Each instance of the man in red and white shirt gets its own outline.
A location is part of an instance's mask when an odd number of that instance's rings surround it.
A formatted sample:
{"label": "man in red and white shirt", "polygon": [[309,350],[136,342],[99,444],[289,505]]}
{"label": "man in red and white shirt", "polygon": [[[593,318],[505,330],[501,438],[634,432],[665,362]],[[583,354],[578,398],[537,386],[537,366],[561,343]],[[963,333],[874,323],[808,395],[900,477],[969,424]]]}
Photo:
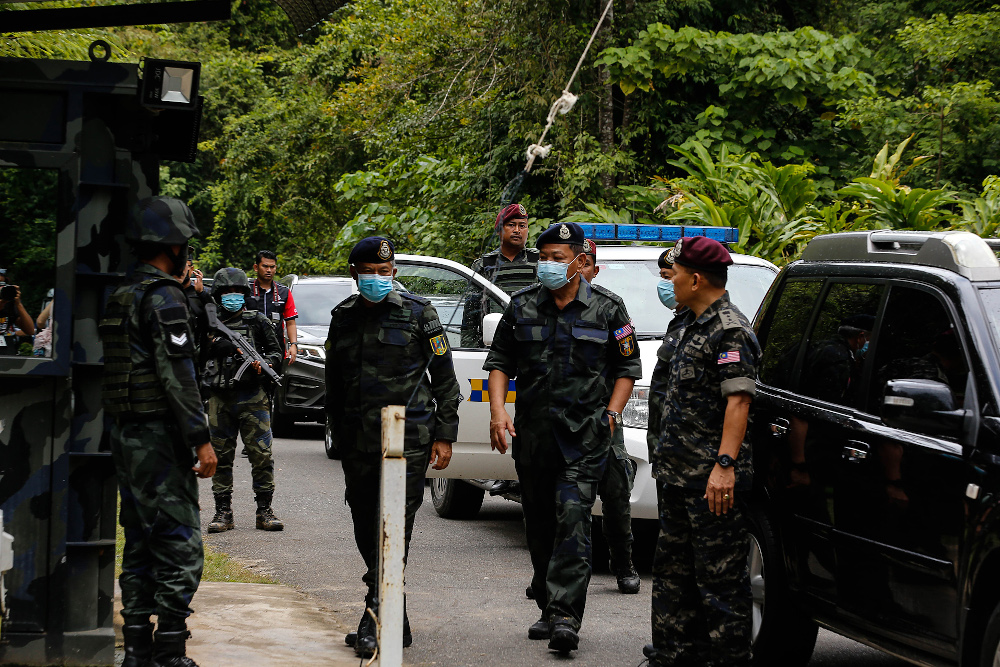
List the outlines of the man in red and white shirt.
{"label": "man in red and white shirt", "polygon": [[287,286],[274,281],[277,266],[275,252],[268,250],[262,250],[257,253],[256,261],[253,267],[257,277],[250,281],[250,295],[246,301],[246,307],[260,312],[265,315],[274,327],[289,364],[294,363],[297,357],[297,330],[295,321],[298,315],[291,292]]}

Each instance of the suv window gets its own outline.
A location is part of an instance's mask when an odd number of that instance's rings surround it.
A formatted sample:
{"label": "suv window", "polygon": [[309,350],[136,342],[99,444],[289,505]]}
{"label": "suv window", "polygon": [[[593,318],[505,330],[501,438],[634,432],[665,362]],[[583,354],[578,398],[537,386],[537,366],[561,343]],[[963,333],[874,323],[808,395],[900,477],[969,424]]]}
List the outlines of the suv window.
{"label": "suv window", "polygon": [[988,320],[991,326],[992,332],[996,346],[1000,349],[1000,289],[993,288],[991,289],[981,289],[980,293]]}
{"label": "suv window", "polygon": [[[453,348],[461,348],[463,317],[466,305],[466,300],[471,292],[468,278],[448,268],[439,267],[399,264],[396,279],[408,292],[427,298],[432,302],[445,329],[449,342]],[[471,332],[478,337],[478,326],[476,332]]]}
{"label": "suv window", "polygon": [[297,324],[301,326],[329,326],[331,318],[331,310],[352,294],[351,283],[347,280],[335,283],[319,282],[300,282],[293,287],[292,292],[298,314]]}
{"label": "suv window", "polygon": [[840,405],[854,405],[860,384],[865,345],[870,338],[884,287],[880,285],[852,283],[832,283],[827,291],[815,325],[810,335],[799,389],[802,394]]}
{"label": "suv window", "polygon": [[777,307],[771,309],[772,314],[770,321],[762,331],[760,338],[763,350],[759,375],[761,382],[774,387],[786,389],[792,388],[793,372],[802,337],[806,330],[822,285],[821,281],[799,281],[791,280],[786,282],[778,299]]}
{"label": "suv window", "polygon": [[959,406],[963,402],[968,369],[958,336],[946,308],[938,296],[927,290],[893,285],[877,337],[868,410],[875,415],[879,413],[886,382],[895,379],[921,379],[938,381],[949,385]]}

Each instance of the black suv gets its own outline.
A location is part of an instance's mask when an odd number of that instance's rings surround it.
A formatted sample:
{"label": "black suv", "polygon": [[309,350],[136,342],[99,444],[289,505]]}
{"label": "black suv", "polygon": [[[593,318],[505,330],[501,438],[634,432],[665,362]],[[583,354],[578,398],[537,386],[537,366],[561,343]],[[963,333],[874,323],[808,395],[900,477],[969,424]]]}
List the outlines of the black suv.
{"label": "black suv", "polygon": [[752,427],[755,475],[750,565],[755,597],[755,658],[759,665],[804,665],[810,660],[818,625],[920,665],[1000,665],[1000,285],[999,240],[986,241],[968,232],[929,233],[876,231],[819,236],[777,277],[754,322],[763,350]]}

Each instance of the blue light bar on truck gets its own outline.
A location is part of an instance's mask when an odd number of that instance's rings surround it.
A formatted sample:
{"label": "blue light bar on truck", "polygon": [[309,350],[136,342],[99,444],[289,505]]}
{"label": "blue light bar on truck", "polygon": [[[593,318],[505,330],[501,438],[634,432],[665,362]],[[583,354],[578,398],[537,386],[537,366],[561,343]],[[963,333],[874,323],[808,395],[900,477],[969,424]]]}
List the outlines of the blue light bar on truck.
{"label": "blue light bar on truck", "polygon": [[739,241],[739,229],[732,227],[713,227],[670,225],[624,224],[600,223],[602,224],[580,224],[585,236],[596,241],[613,240],[629,241],[674,242],[685,237],[704,236],[723,243],[734,243]]}

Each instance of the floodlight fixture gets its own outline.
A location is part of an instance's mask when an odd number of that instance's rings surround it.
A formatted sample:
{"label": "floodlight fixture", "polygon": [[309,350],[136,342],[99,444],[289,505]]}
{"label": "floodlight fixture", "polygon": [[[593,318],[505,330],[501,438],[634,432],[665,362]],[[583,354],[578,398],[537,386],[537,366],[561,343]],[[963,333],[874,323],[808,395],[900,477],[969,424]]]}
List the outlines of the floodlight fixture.
{"label": "floodlight fixture", "polygon": [[201,63],[142,58],[141,65],[143,74],[140,89],[140,103],[146,107],[156,109],[194,109],[198,102],[198,92]]}

